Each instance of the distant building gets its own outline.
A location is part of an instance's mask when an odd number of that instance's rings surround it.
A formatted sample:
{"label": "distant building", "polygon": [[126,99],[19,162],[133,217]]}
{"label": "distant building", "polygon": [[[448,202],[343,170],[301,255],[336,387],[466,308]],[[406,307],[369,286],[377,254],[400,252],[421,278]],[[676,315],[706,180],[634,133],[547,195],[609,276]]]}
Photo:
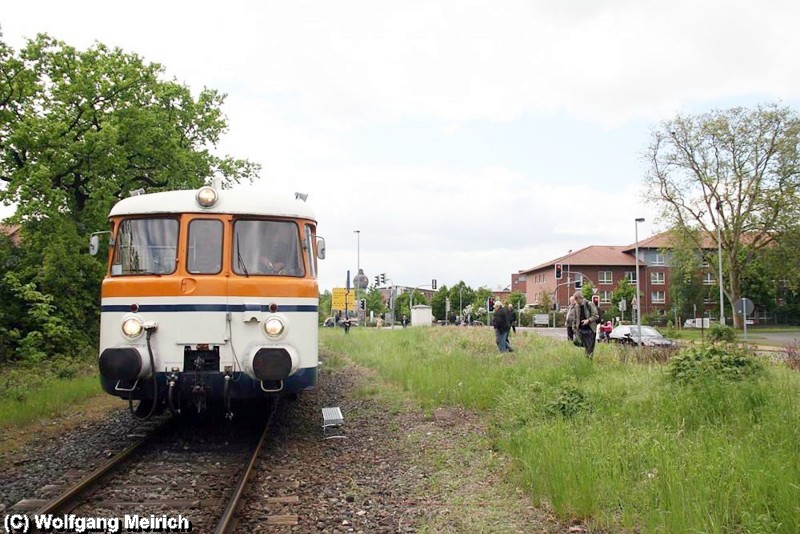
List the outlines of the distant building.
{"label": "distant building", "polygon": [[[560,310],[566,307],[570,295],[581,288],[586,279],[591,281],[602,308],[612,305],[612,294],[620,280],[627,278],[635,288],[636,282],[636,243],[624,246],[608,246],[592,245],[533,267],[512,274],[512,287],[525,293],[528,304],[536,305],[542,303],[546,294]],[[653,314],[666,315],[672,308],[670,296],[670,251],[672,247],[668,233],[664,232],[643,240],[639,241],[639,273],[643,315]],[[704,285],[717,285],[717,280],[712,267],[705,265]],[[705,303],[709,312],[718,312],[718,299],[708,298]],[[716,249],[710,238],[704,247]],[[559,269],[560,278],[556,278]]]}

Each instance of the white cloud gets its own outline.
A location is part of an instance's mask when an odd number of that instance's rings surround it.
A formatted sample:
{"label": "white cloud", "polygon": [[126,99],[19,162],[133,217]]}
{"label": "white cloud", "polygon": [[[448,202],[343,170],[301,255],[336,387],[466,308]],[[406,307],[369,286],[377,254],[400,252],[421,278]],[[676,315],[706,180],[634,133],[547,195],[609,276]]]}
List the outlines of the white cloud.
{"label": "white cloud", "polygon": [[[355,229],[361,229],[361,264],[370,276],[388,271],[399,284],[466,281],[473,286],[508,285],[512,273],[590,244],[630,244],[633,240],[633,218],[644,216],[643,237],[656,230],[654,208],[644,204],[639,193],[643,164],[627,142],[646,147],[646,125],[680,111],[695,111],[776,98],[795,103],[800,97],[800,64],[796,60],[800,3],[787,0],[635,1],[458,0],[439,2],[412,0],[402,2],[289,0],[267,2],[227,1],[109,3],[92,0],[74,4],[52,0],[32,0],[4,5],[3,39],[18,48],[23,39],[42,31],[82,48],[97,40],[163,63],[167,73],[197,90],[207,86],[229,94],[224,108],[231,130],[220,145],[220,151],[262,163],[265,172],[252,189],[286,195],[307,191],[328,242],[329,258],[322,267],[322,287],[343,283],[347,268],[355,272],[357,258]],[[428,127],[431,139],[413,138]]]}

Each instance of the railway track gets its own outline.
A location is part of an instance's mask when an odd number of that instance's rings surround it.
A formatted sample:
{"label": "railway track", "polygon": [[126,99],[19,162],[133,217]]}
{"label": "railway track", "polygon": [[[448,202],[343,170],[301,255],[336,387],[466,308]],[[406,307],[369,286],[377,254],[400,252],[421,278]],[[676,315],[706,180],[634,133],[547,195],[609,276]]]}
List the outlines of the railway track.
{"label": "railway track", "polygon": [[41,491],[47,498],[23,500],[15,506],[15,512],[24,513],[32,532],[60,530],[77,531],[78,521],[85,528],[93,524],[111,532],[141,531],[158,532],[192,531],[198,532],[231,533],[236,528],[237,517],[259,456],[269,436],[278,402],[271,402],[267,419],[259,422],[222,425],[219,421],[204,419],[188,424],[184,422],[163,420],[135,438],[134,442],[89,472],[80,474],[75,481],[64,486],[47,484]]}

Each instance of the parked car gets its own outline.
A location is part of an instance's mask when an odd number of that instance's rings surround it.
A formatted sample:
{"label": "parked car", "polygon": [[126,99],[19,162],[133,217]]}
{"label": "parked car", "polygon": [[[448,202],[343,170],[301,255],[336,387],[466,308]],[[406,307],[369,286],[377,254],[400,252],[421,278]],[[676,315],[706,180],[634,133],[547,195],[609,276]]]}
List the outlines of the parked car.
{"label": "parked car", "polygon": [[[620,343],[639,345],[639,327],[636,325],[620,325],[613,329],[609,336],[610,340]],[[665,337],[655,329],[649,326],[641,326],[641,345],[651,347],[671,347],[675,345],[675,342]]]}

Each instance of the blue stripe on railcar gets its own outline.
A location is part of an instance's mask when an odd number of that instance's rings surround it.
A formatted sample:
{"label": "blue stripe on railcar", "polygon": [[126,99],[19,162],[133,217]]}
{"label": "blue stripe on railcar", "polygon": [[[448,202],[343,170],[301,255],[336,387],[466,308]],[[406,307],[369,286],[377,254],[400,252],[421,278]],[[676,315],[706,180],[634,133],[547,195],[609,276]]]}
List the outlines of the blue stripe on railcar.
{"label": "blue stripe on railcar", "polygon": [[[250,311],[269,312],[269,304],[256,305],[250,304],[140,304],[137,311],[141,313],[150,312],[241,312]],[[311,312],[318,313],[318,305],[296,305],[278,304],[278,312]],[[101,312],[131,312],[131,305],[101,305]]]}

